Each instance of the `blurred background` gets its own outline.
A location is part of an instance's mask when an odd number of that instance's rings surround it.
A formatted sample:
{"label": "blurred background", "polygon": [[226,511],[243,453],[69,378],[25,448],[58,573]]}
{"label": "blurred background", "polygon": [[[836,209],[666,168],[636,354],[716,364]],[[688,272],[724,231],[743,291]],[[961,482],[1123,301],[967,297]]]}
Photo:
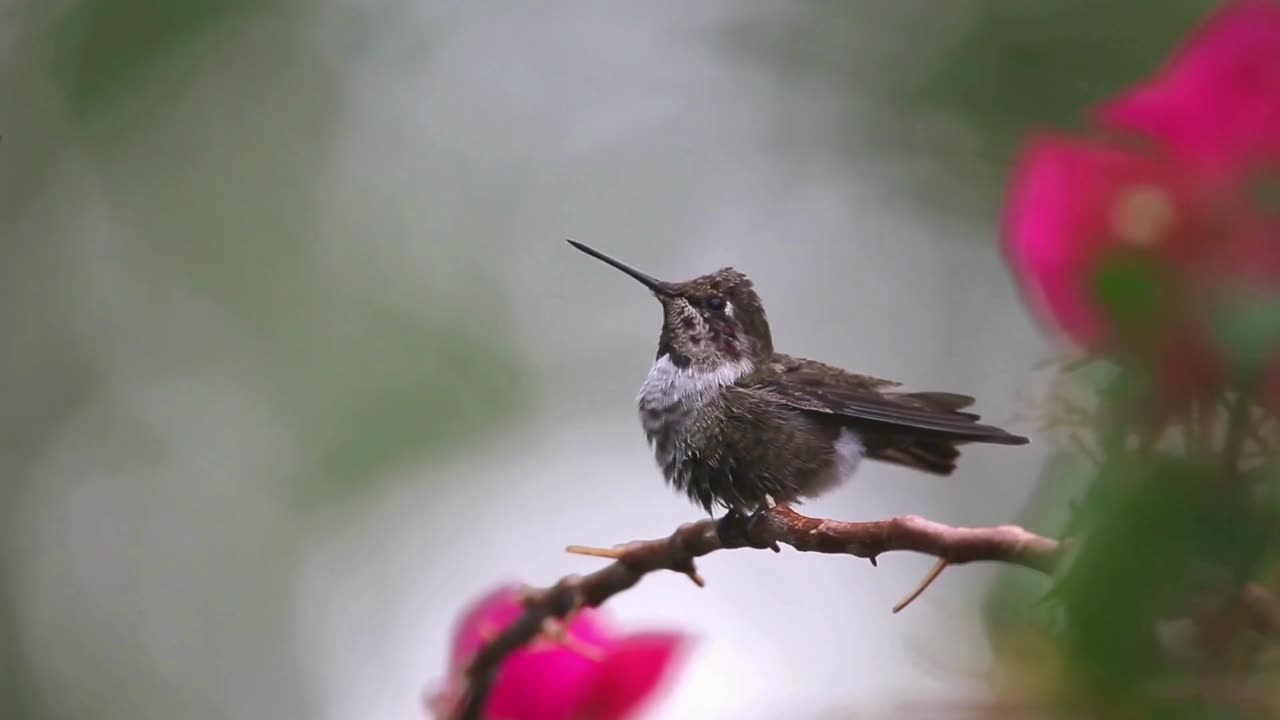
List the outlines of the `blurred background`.
{"label": "blurred background", "polygon": [[[754,277],[781,349],[928,388],[976,394],[984,417],[1007,423],[1036,395],[1034,366],[1053,352],[1020,305],[995,242],[1003,177],[1023,133],[1039,125],[1079,126],[1078,109],[1141,76],[1214,3],[1045,0],[548,3],[385,0],[11,0],[0,24],[0,385],[0,716],[16,718],[276,718],[409,720],[421,716],[420,693],[442,679],[454,615],[474,596],[505,580],[544,584],[599,563],[562,553],[566,544],[601,545],[663,535],[700,512],[666,488],[645,444],[632,403],[656,346],[659,306],[631,281],[565,246],[565,236],[585,241],[657,276],[680,280],[730,264]],[[986,695],[983,602],[996,568],[957,568],[899,617],[888,610],[929,568],[929,559],[899,554],[868,562],[787,552],[718,554],[703,560],[704,591],[678,576],[653,576],[609,605],[628,627],[678,627],[699,637],[689,663],[653,717],[831,718]],[[951,524],[1051,523],[1035,510],[1064,491],[1036,484],[1050,447],[1042,442],[1023,449],[974,447],[949,482],[878,465],[805,511],[852,520],[915,512]]]}

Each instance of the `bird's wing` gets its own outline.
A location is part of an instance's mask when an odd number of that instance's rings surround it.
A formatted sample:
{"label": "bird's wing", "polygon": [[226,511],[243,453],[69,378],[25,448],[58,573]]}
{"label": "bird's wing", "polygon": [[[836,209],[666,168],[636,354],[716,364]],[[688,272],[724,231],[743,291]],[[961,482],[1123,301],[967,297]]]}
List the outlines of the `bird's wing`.
{"label": "bird's wing", "polygon": [[901,386],[899,382],[867,375],[853,373],[841,368],[802,358],[798,358],[780,353],[775,353],[767,367],[767,374],[783,376],[790,381],[811,384],[822,384],[832,382],[867,391],[879,391]]}
{"label": "bird's wing", "polygon": [[995,427],[978,423],[979,416],[960,410],[973,402],[972,398],[959,394],[930,392],[916,393],[891,391],[897,383],[852,373],[828,366],[789,359],[778,363],[757,378],[755,384],[783,403],[803,411],[839,418],[883,425],[888,432],[895,428],[932,432],[951,440],[1017,445],[1028,443],[1028,439]]}

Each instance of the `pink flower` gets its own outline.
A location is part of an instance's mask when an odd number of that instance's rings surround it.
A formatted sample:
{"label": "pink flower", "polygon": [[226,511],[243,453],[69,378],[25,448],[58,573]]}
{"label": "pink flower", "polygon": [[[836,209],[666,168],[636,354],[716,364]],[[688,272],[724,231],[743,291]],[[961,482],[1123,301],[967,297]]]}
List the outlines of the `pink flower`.
{"label": "pink flower", "polygon": [[[484,716],[497,720],[619,720],[632,717],[660,688],[663,681],[677,668],[688,638],[674,633],[617,634],[600,610],[585,608],[578,612],[567,626],[564,641],[542,638],[508,656],[501,665],[487,702]],[[439,718],[447,718],[463,692],[463,676],[473,656],[479,649],[519,617],[523,609],[515,586],[503,586],[480,599],[466,611],[456,628],[450,658],[450,679],[443,688],[427,698],[427,710]]]}
{"label": "pink flower", "polygon": [[[1089,139],[1043,133],[1031,138],[1012,174],[1002,230],[1005,254],[1029,304],[1043,321],[1083,348],[1152,362],[1167,388],[1201,390],[1220,382],[1224,361],[1211,339],[1209,315],[1217,299],[1244,290],[1280,293],[1280,216],[1257,191],[1270,178],[1280,179],[1280,5],[1270,0],[1236,0],[1206,22],[1151,80],[1102,105],[1095,115],[1110,129],[1125,133],[1113,139]],[[1113,262],[1138,262],[1149,270],[1148,313],[1137,322],[1113,316],[1098,292],[1099,275]]]}
{"label": "pink flower", "polygon": [[1101,106],[1096,114],[1103,124],[1117,130],[1150,136],[1164,147],[1202,170],[1237,176],[1263,164],[1280,162],[1280,4],[1272,0],[1233,0],[1198,28],[1151,79]]}
{"label": "pink flower", "polygon": [[1103,309],[1090,291],[1091,279],[1106,259],[1157,248],[1173,260],[1180,254],[1189,263],[1206,248],[1196,246],[1209,212],[1201,207],[1194,179],[1166,160],[1137,153],[1130,148],[1062,135],[1041,134],[1030,140],[1013,174],[1004,223],[1005,252],[1031,304],[1054,326],[1083,348],[1094,349],[1111,344],[1111,330],[1104,322]]}

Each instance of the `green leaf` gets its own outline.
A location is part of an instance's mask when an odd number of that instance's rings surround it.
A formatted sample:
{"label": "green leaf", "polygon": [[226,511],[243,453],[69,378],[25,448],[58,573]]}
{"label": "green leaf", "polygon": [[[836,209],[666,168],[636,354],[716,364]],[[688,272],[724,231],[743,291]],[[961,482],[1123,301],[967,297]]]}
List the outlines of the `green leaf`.
{"label": "green leaf", "polygon": [[1104,261],[1091,277],[1091,296],[1104,313],[1118,335],[1135,345],[1151,339],[1171,311],[1176,288],[1172,280],[1153,256],[1126,253],[1119,253]]}
{"label": "green leaf", "polygon": [[1230,369],[1240,377],[1249,378],[1255,377],[1267,364],[1275,360],[1280,349],[1280,296],[1270,294],[1265,296],[1238,294],[1220,302],[1214,314],[1214,332],[1219,345],[1225,351]]}
{"label": "green leaf", "polygon": [[1273,218],[1280,216],[1280,173],[1271,171],[1254,178],[1250,185],[1251,197],[1254,209],[1266,216]]}

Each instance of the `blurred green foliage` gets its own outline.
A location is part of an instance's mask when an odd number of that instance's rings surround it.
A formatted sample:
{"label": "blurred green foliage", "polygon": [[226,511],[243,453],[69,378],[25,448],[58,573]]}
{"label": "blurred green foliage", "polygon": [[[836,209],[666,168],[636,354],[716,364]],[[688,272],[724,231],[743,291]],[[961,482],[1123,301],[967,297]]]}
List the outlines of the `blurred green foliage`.
{"label": "blurred green foliage", "polygon": [[1274,361],[1274,349],[1280,346],[1280,299],[1260,296],[1242,291],[1238,296],[1224,300],[1214,311],[1213,328],[1217,335],[1216,340],[1225,351],[1232,372],[1239,377],[1248,378],[1258,377],[1267,363]]}
{"label": "blurred green foliage", "polygon": [[[1238,599],[1248,583],[1273,588],[1280,552],[1275,535],[1280,508],[1275,457],[1242,453],[1246,438],[1261,443],[1268,420],[1254,413],[1251,395],[1234,395],[1232,402],[1202,408],[1155,425],[1141,407],[1151,399],[1144,369],[1130,366],[1101,386],[1098,419],[1080,432],[1095,449],[1090,455],[1062,453],[1046,466],[1024,523],[1066,540],[1068,549],[1052,582],[1018,569],[1003,570],[986,603],[986,624],[1006,676],[1012,677],[1011,698],[1083,717],[1168,718],[1272,717],[1247,710],[1269,700],[1250,694],[1268,670],[1258,628]],[[1222,434],[1206,430],[1209,423],[1221,423]]]}
{"label": "blurred green foliage", "polygon": [[1121,336],[1134,341],[1142,341],[1159,327],[1155,320],[1163,318],[1176,309],[1174,305],[1177,295],[1175,280],[1159,264],[1140,254],[1124,253],[1108,258],[1091,277],[1092,287],[1091,296],[1110,326]]}
{"label": "blurred green foliage", "polygon": [[845,122],[835,125],[837,136],[804,137],[799,141],[876,153],[930,212],[944,211],[991,226],[998,213],[1005,175],[1026,133],[1033,129],[1069,129],[1087,126],[1086,110],[1148,73],[1217,2],[1213,0],[1116,1],[1112,0],[951,0],[901,0],[892,4],[871,0],[801,0],[787,13],[745,22],[728,38],[730,47],[775,72],[783,81],[823,88],[833,110],[845,113]]}
{"label": "blurred green foliage", "polygon": [[[308,498],[331,502],[371,488],[371,481],[386,477],[400,463],[431,454],[454,451],[510,413],[523,409],[529,397],[521,368],[510,349],[495,338],[480,334],[475,327],[424,326],[419,316],[402,313],[399,319],[388,318],[351,339],[358,349],[341,363],[311,368],[291,379],[295,386],[292,420],[305,434],[305,446],[315,449],[310,468],[295,485]],[[322,414],[314,414],[304,397],[318,387],[332,395]]]}
{"label": "blurred green foliage", "polygon": [[1095,483],[1123,490],[1093,504],[1082,511],[1092,518],[1083,544],[1057,590],[1071,623],[1064,637],[1068,656],[1080,680],[1104,700],[1116,701],[1115,693],[1142,695],[1148,691],[1147,684],[1163,671],[1156,633],[1158,621],[1186,608],[1178,607],[1188,594],[1184,585],[1196,564],[1217,546],[1233,553],[1246,550],[1225,533],[1237,519],[1217,511],[1213,472],[1195,468],[1186,458],[1165,457],[1148,458],[1111,458],[1099,471]]}
{"label": "blurred green foliage", "polygon": [[1250,186],[1250,200],[1262,215],[1273,218],[1280,216],[1280,173],[1270,172],[1256,179]]}
{"label": "blurred green foliage", "polygon": [[74,117],[85,119],[113,106],[166,64],[174,62],[213,33],[236,21],[273,4],[276,0],[81,0],[67,4],[54,21],[43,44],[50,72],[64,91],[68,108]]}
{"label": "blurred green foliage", "polygon": [[[461,440],[517,411],[524,404],[520,367],[498,313],[471,303],[466,321],[451,317],[449,305],[469,303],[467,298],[421,287],[422,305],[414,309],[387,295],[377,280],[376,256],[360,251],[362,226],[334,213],[336,146],[342,100],[328,65],[340,58],[308,59],[296,40],[305,24],[305,5],[281,0],[266,2],[228,1],[81,0],[64,7],[47,25],[38,48],[73,118],[87,124],[120,111],[144,124],[94,126],[85,146],[118,209],[130,216],[148,260],[135,270],[142,285],[177,284],[215,302],[244,336],[253,367],[248,372],[259,398],[268,402],[301,449],[304,467],[291,484],[305,504],[337,502],[373,488],[401,461],[455,449]],[[245,22],[284,9],[292,19],[267,25],[279,33],[272,55],[217,115],[174,130],[164,106],[189,92],[183,69],[206,48]],[[179,360],[190,371],[241,364],[217,355]],[[478,276],[471,282],[472,297],[484,297],[494,278]],[[153,143],[138,141],[157,129]]]}
{"label": "blurred green foliage", "polygon": [[[219,609],[234,607],[237,630],[259,623],[273,628],[262,636],[286,661],[260,682],[300,687],[288,660],[296,610],[293,545],[307,529],[308,514],[367,496],[404,465],[465,450],[469,440],[528,406],[525,375],[505,318],[493,304],[495,277],[466,268],[456,287],[436,292],[429,279],[414,279],[415,265],[381,255],[392,243],[370,237],[367,217],[402,212],[403,195],[389,201],[368,182],[348,198],[338,152],[347,98],[339,77],[351,58],[312,40],[318,6],[286,0],[71,0],[10,11],[16,24],[6,46],[16,98],[35,87],[32,102],[13,102],[3,129],[9,184],[5,198],[4,331],[6,350],[0,361],[10,407],[0,445],[0,523],[7,533],[0,543],[0,718],[63,718],[84,698],[49,695],[66,678],[48,670],[24,627],[19,600],[31,591],[13,584],[32,573],[17,514],[28,500],[35,467],[47,461],[68,425],[88,408],[114,402],[113,414],[127,417],[130,393],[146,385],[181,387],[186,380],[244,391],[285,441],[277,487],[261,489],[305,512],[277,517],[259,558],[227,557],[228,567],[203,568],[209,578],[228,578],[218,597],[200,598],[174,626],[220,628]],[[138,628],[124,627],[86,640],[85,661],[102,675],[83,678],[79,694],[97,697],[104,717],[132,706],[140,718],[176,702],[199,717],[226,716],[228,704],[250,705],[254,699],[218,697],[232,681],[220,653],[252,642],[210,639],[210,654],[154,681],[136,658],[98,660]],[[117,583],[131,593],[159,592],[141,569]],[[173,557],[217,555],[223,548],[188,547],[183,538]],[[184,484],[177,479],[159,494],[176,498]],[[355,21],[342,27],[362,40],[365,28]],[[294,702],[285,689],[262,702]],[[202,666],[218,676],[201,679],[191,671]],[[464,245],[466,238],[444,238],[441,244]],[[228,534],[243,525],[229,516]]]}
{"label": "blurred green foliage", "polygon": [[965,27],[958,37],[919,41],[926,63],[912,75],[886,74],[885,90],[917,113],[937,112],[977,132],[990,164],[973,168],[1002,176],[1024,132],[1036,126],[1072,128],[1086,121],[1081,112],[1148,74],[1218,2],[1214,0],[1170,0],[1158,3],[1105,0],[1064,0],[1030,3],[1013,0],[966,0]]}
{"label": "blurred green foliage", "polygon": [[[1071,527],[1076,520],[1080,501],[1090,486],[1094,469],[1087,459],[1074,452],[1056,452],[1045,464],[1035,485],[1035,491],[1021,517],[1014,520],[1021,526],[1051,537],[1067,536],[1061,530]],[[983,620],[988,636],[998,637],[1028,623],[1053,627],[1059,614],[1053,590],[1054,580],[1019,568],[1002,568],[984,601]]]}

